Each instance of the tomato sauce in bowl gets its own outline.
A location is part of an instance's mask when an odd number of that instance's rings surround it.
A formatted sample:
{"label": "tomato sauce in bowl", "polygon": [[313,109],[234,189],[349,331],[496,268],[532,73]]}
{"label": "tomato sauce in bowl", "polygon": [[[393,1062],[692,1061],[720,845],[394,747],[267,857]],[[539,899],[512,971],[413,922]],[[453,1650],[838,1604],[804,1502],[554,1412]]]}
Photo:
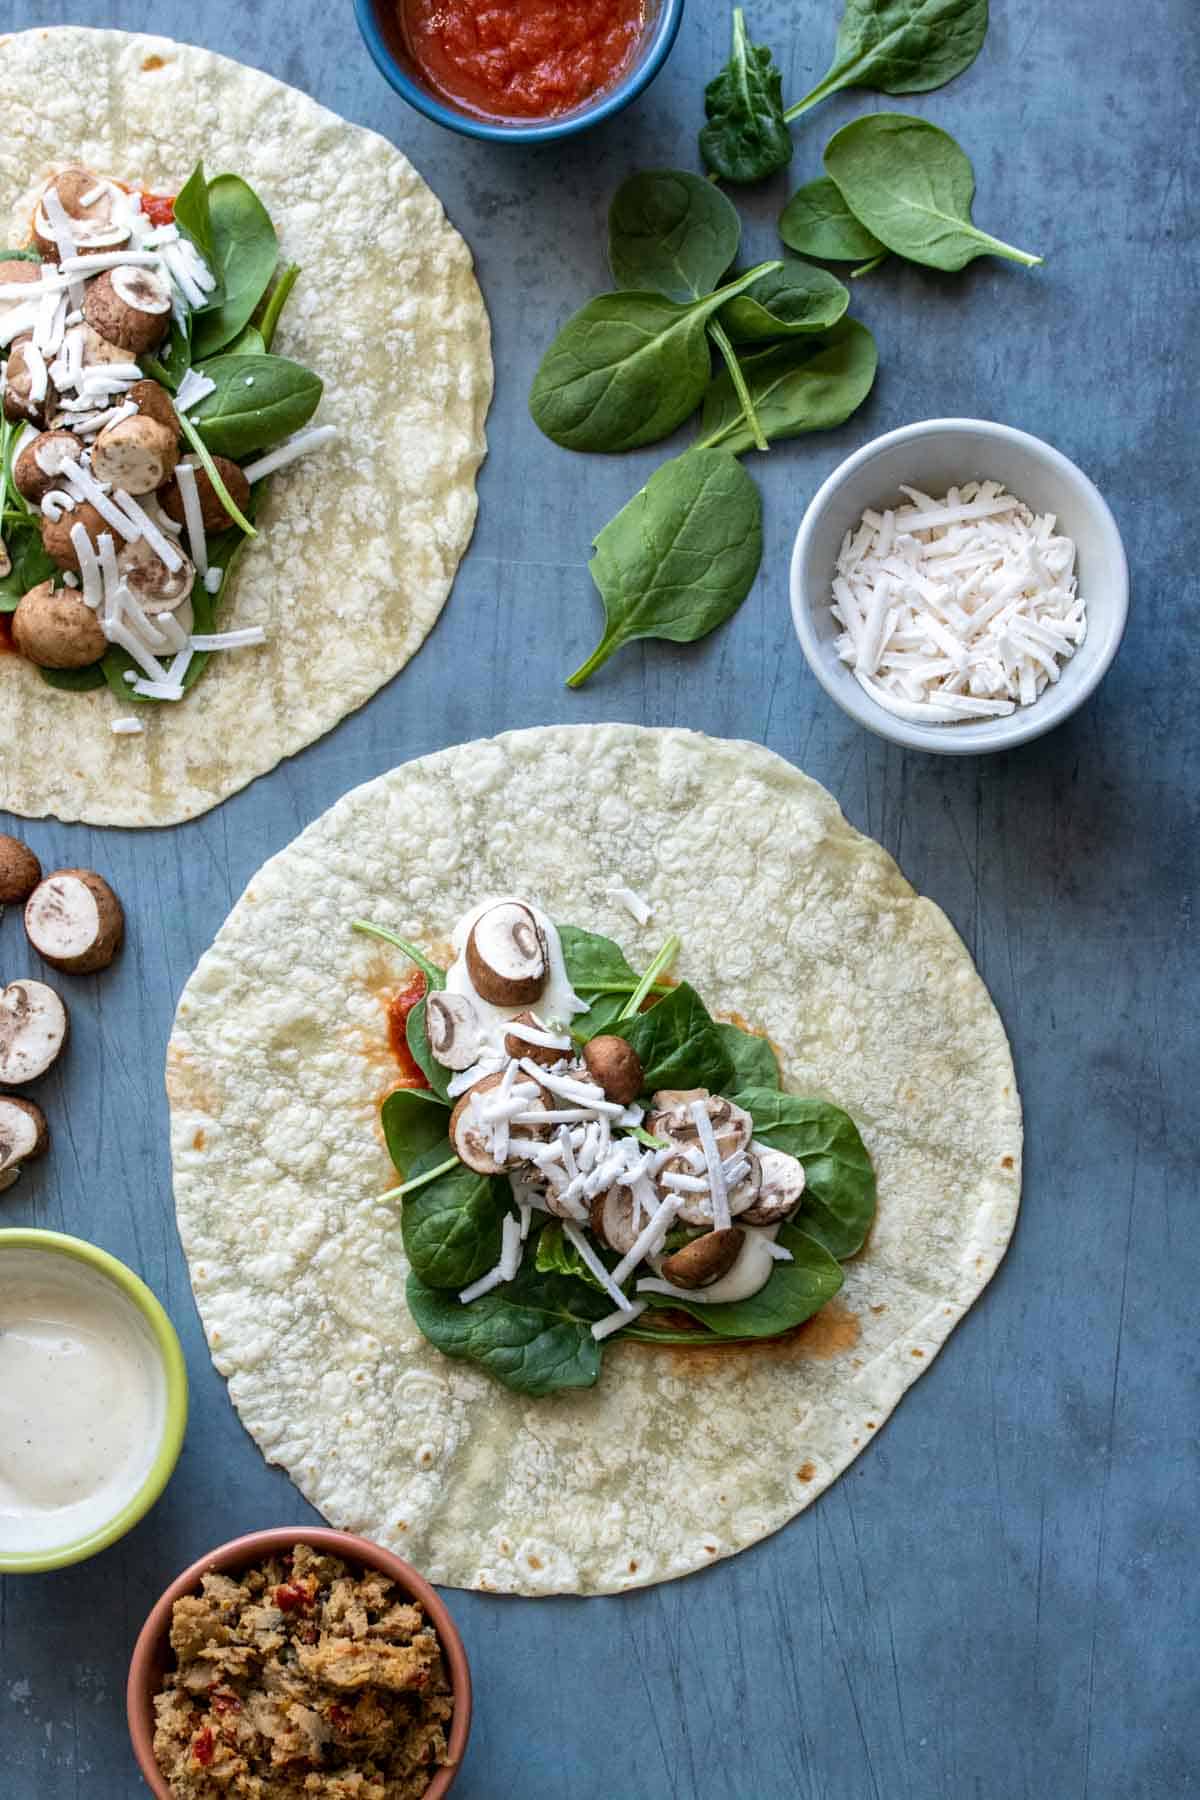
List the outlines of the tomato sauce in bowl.
{"label": "tomato sauce in bowl", "polygon": [[533,122],[563,117],[616,84],[632,63],[647,25],[647,0],[395,0],[404,47],[429,86],[451,104],[485,119]]}

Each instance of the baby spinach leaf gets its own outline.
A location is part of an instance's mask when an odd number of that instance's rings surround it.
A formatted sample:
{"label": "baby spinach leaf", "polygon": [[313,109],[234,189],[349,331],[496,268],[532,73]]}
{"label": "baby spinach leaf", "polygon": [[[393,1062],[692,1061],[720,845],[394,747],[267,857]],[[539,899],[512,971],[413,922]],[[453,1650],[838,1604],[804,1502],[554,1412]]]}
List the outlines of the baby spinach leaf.
{"label": "baby spinach leaf", "polygon": [[637,986],[638,976],[615,941],[601,935],[570,925],[558,925],[558,930],[568,977],[573,988],[582,998],[595,991],[618,991],[628,995]]}
{"label": "baby spinach leaf", "polygon": [[[762,502],[754,483],[729,452],[700,446],[665,464],[597,536],[590,571],[605,605],[605,632],[596,650],[567,681],[572,688],[580,685],[622,645],[647,636],[688,643],[707,634],[734,612],[752,587],[762,556]],[[720,379],[734,392],[726,372]]]}
{"label": "baby spinach leaf", "polygon": [[781,75],[768,48],[750,43],[742,7],[733,8],[731,53],[728,63],[705,90],[705,109],[708,122],[700,132],[699,143],[704,164],[719,176],[735,183],[758,182],[789,163],[793,147],[783,108]]}
{"label": "baby spinach leaf", "polygon": [[27,524],[23,521],[4,528],[0,533],[6,545],[12,564],[9,573],[0,579],[0,613],[12,613],[28,590],[57,574],[57,566],[45,551],[40,533],[31,516]]}
{"label": "baby spinach leaf", "polygon": [[406,1292],[408,1308],[419,1329],[444,1355],[477,1363],[513,1391],[536,1398],[563,1389],[591,1387],[599,1377],[603,1347],[591,1336],[591,1324],[612,1310],[611,1298],[575,1279],[530,1268],[528,1253],[525,1264],[516,1278],[464,1307],[453,1293],[439,1292],[423,1283],[415,1273],[409,1277]]}
{"label": "baby spinach leaf", "polygon": [[740,241],[741,224],[735,207],[711,182],[687,171],[661,170],[634,174],[619,187],[609,210],[609,264],[617,287],[629,290],[652,290],[678,302],[711,293],[735,259]]}
{"label": "baby spinach leaf", "polygon": [[837,37],[833,63],[821,81],[783,115],[789,121],[801,116],[833,92],[849,87],[866,87],[892,94],[927,92],[942,86],[969,67],[981,49],[988,26],[988,0],[847,0]]}
{"label": "baby spinach leaf", "polygon": [[683,982],[671,989],[651,1010],[613,1025],[613,1034],[622,1037],[636,1050],[643,1067],[643,1091],[648,1094],[660,1089],[706,1087],[713,1093],[729,1093],[734,1075],[734,1064],[718,1028],[691,984]]}
{"label": "baby spinach leaf", "polygon": [[215,244],[210,203],[209,185],[206,180],[202,162],[198,162],[176,197],[173,208],[173,219],[180,231],[189,238],[217,281],[217,286],[209,295],[200,311],[209,312],[220,306],[224,296],[221,266]]}
{"label": "baby spinach leaf", "polygon": [[430,1083],[433,1092],[444,1104],[450,1104],[447,1088],[452,1072],[434,1059],[429,1045],[425,1022],[426,1002],[423,998],[409,1013],[406,1022],[406,1043],[413,1057]]}
{"label": "baby spinach leaf", "polygon": [[234,341],[227,346],[222,355],[228,356],[265,355],[268,348],[262,334],[257,327],[252,324],[246,326]]}
{"label": "baby spinach leaf", "polygon": [[79,669],[58,670],[39,667],[39,673],[46,684],[61,691],[80,692],[94,691],[107,686],[102,661]]}
{"label": "baby spinach leaf", "polygon": [[837,132],[823,154],[826,168],[852,211],[885,246],[912,261],[953,272],[980,255],[992,254],[1031,267],[1041,263],[1042,258],[1009,245],[979,230],[970,220],[975,180],[969,159],[949,134],[919,118],[894,112],[866,115]]}
{"label": "baby spinach leaf", "polygon": [[[877,350],[871,332],[857,320],[845,319],[824,337],[798,336],[743,359],[742,367],[762,426],[770,441],[840,425],[861,405],[873,385],[877,364]],[[703,446],[720,446],[736,456],[752,447],[752,440],[734,390],[725,371],[714,380],[706,397],[702,416]]]}
{"label": "baby spinach leaf", "polygon": [[24,249],[6,248],[0,250],[0,261],[25,261],[41,265],[42,260],[40,253],[33,249]]}
{"label": "baby spinach leaf", "polygon": [[749,1032],[729,1022],[717,1021],[716,1028],[733,1065],[732,1091],[737,1092],[743,1089],[780,1089],[781,1081],[777,1057],[771,1043],[766,1037]]}
{"label": "baby spinach leaf", "polygon": [[[393,1164],[402,1177],[406,1177],[419,1158],[431,1149],[441,1148],[443,1161],[454,1154],[447,1139],[447,1113],[445,1105],[427,1091],[401,1088],[388,1095],[380,1110],[380,1121]],[[438,1166],[435,1159],[429,1166]]]}
{"label": "baby spinach leaf", "polygon": [[[603,1295],[606,1291],[587,1267],[575,1246],[568,1240],[559,1221],[551,1219],[542,1228],[537,1240],[534,1256],[534,1266],[539,1273],[560,1274],[583,1282]],[[595,1245],[596,1253],[610,1270],[619,1259],[599,1245]],[[612,1310],[612,1296],[608,1296],[607,1312]]]}
{"label": "baby spinach leaf", "polygon": [[886,254],[885,247],[851,212],[836,183],[828,175],[814,180],[797,189],[780,214],[778,225],[780,235],[786,245],[801,255],[834,261],[864,261]]}
{"label": "baby spinach leaf", "polygon": [[530,413],[538,427],[556,443],[575,450],[619,452],[659,440],[677,428],[700,404],[712,369],[705,325],[722,304],[749,286],[775,264],[763,264],[704,297],[682,305],[652,293],[622,292],[604,295],[589,302],[566,323],[544,355],[531,388]]}
{"label": "baby spinach leaf", "polygon": [[[836,1295],[844,1281],[843,1271],[831,1253],[807,1231],[807,1221],[804,1230],[790,1221],[781,1227],[776,1242],[791,1252],[793,1261],[777,1263],[764,1287],[744,1301],[704,1305],[673,1298],[657,1302],[688,1314],[712,1332],[727,1339],[757,1339],[778,1336],[804,1322]],[[634,1328],[628,1335],[642,1335]]]}
{"label": "baby spinach leaf", "polygon": [[196,358],[210,357],[234,340],[249,321],[270,282],[278,259],[278,239],[269,215],[253,189],[238,175],[223,173],[208,183],[207,195],[213,256],[209,264],[222,285],[220,304],[195,316],[194,341]]}
{"label": "baby spinach leaf", "polygon": [[[453,1304],[465,1313],[456,1294],[496,1265],[500,1256],[502,1220],[508,1210],[512,1191],[506,1178],[482,1176],[461,1164],[402,1199],[402,1234],[405,1255],[418,1278],[426,1285],[454,1290]],[[452,1153],[444,1136],[441,1142],[417,1157],[404,1172],[409,1180],[436,1167]]]}
{"label": "baby spinach leaf", "polygon": [[271,447],[297,431],[310,420],[320,401],[323,385],[318,377],[298,363],[275,355],[227,354],[197,366],[198,372],[213,380],[216,388],[190,410],[189,416],[210,452],[237,459]]}
{"label": "baby spinach leaf", "polygon": [[825,1101],[755,1087],[737,1093],[737,1103],[749,1111],[754,1121],[755,1139],[799,1158],[805,1170],[807,1188],[795,1222],[837,1258],[850,1257],[861,1247],[876,1213],[876,1180],[870,1156],[852,1119],[841,1109]]}
{"label": "baby spinach leaf", "polygon": [[735,344],[765,342],[797,334],[814,333],[830,329],[842,318],[849,304],[849,291],[831,273],[791,258],[774,271],[761,277],[751,288],[722,308],[720,319]]}
{"label": "baby spinach leaf", "polygon": [[615,1024],[619,1019],[632,988],[623,993],[597,993],[586,1013],[575,1016],[570,1025],[571,1034],[576,1041],[582,1044],[599,1035],[611,1033]]}

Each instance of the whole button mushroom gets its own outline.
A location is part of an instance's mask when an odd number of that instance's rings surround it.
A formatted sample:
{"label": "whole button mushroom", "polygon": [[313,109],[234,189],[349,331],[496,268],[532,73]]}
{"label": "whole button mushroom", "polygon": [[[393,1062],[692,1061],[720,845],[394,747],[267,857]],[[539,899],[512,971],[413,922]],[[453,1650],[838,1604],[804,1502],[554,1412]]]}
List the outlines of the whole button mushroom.
{"label": "whole button mushroom", "polygon": [[482,999],[497,1006],[523,1006],[533,1004],[541,995],[548,979],[548,958],[546,942],[531,910],[521,902],[501,902],[485,910],[474,923],[466,943],[466,964],[473,986]]}
{"label": "whole button mushroom", "polygon": [[637,1053],[625,1039],[611,1035],[600,1035],[590,1040],[583,1050],[583,1059],[590,1074],[603,1090],[608,1100],[624,1106],[632,1105],[642,1090],[643,1066]]}
{"label": "whole button mushroom", "polygon": [[66,1007],[56,992],[44,983],[28,978],[12,982],[0,992],[0,1084],[19,1086],[38,1079],[48,1071],[61,1053],[67,1038],[69,1021]]}
{"label": "whole button mushroom", "polygon": [[744,1232],[738,1227],[730,1227],[722,1230],[709,1232],[693,1240],[663,1260],[661,1270],[663,1277],[680,1288],[697,1289],[711,1285],[728,1273],[739,1256],[744,1239]]}
{"label": "whole button mushroom", "polygon": [[12,1185],[18,1178],[23,1164],[44,1154],[49,1144],[48,1126],[43,1111],[33,1102],[12,1095],[0,1095],[0,1192]]}
{"label": "whole button mushroom", "polygon": [[[230,518],[207,473],[193,456],[181,458],[181,465],[193,467],[205,533],[217,533],[230,525]],[[212,460],[234,504],[244,513],[250,498],[250,484],[239,465],[225,456],[215,455]],[[174,523],[186,524],[186,515],[177,475],[164,485],[158,496],[161,506]]]}
{"label": "whole button mushroom", "polygon": [[106,532],[111,536],[115,535],[111,526],[89,501],[80,501],[71,509],[64,509],[58,519],[43,517],[41,530],[43,545],[47,553],[60,569],[81,573],[79,555],[71,534],[75,525],[82,525],[93,548],[97,548],[100,535]]}
{"label": "whole button mushroom", "polygon": [[104,271],[91,282],[86,291],[83,310],[86,321],[102,338],[125,349],[133,359],[159,346],[169,328],[171,313],[171,296],[165,282],[152,268],[124,266]]}
{"label": "whole button mushroom", "polygon": [[0,905],[23,902],[37,885],[41,878],[41,866],[36,856],[21,840],[6,834],[0,834]]}
{"label": "whole button mushroom", "polygon": [[173,475],[179,456],[177,433],[174,426],[140,410],[135,414],[116,420],[99,433],[92,448],[91,469],[94,477],[134,496],[141,496],[154,491]]}
{"label": "whole button mushroom", "polygon": [[121,904],[111,887],[95,872],[83,869],[62,869],[45,878],[28,898],[25,910],[25,929],[31,945],[46,962],[63,972],[80,974],[96,972],[112,963],[124,937],[124,917]]}
{"label": "whole button mushroom", "polygon": [[87,667],[101,659],[109,647],[96,615],[74,591],[66,588],[55,590],[51,580],[34,587],[22,598],[12,616],[11,625],[13,644],[18,653],[40,667],[52,669],[71,669]]}

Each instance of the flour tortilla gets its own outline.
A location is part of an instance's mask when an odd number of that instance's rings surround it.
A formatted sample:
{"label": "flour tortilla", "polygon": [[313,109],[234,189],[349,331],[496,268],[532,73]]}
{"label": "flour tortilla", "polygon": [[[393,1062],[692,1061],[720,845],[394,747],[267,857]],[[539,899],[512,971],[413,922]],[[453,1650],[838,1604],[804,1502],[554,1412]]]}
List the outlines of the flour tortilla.
{"label": "flour tortilla", "polygon": [[[463,746],[410,763],[349,794],[256,874],[184,990],[167,1059],[178,1219],[210,1348],[248,1431],[331,1521],[396,1548],[439,1583],[526,1594],[614,1592],[679,1576],[754,1543],[804,1509],[863,1449],[994,1273],[1015,1224],[1020,1188],[1021,1114],[1006,1033],[962,943],[939,908],[915,894],[884,850],[849,827],[824,789],[763,748],[689,733],[610,725],[536,729]],[[396,1179],[377,1131],[377,1103],[396,1077],[386,1046],[383,1002],[411,973],[402,957],[349,931],[363,915],[433,949],[470,904],[489,892],[526,893],[554,918],[611,934],[643,966],[672,929],[684,940],[678,969],[718,1012],[742,1014],[776,1043],[789,1089],[831,1097],[855,1117],[878,1169],[879,1218],[838,1299],[783,1344],[714,1350],[611,1344],[598,1387],[530,1402],[430,1347],[406,1314],[399,1208],[376,1200]],[[653,905],[654,918],[640,929],[607,890],[626,881]]]}
{"label": "flour tortilla", "polygon": [[[338,441],[272,477],[259,518],[260,540],[246,548],[219,620],[222,628],[265,625],[268,645],[216,658],[194,693],[178,706],[122,705],[107,689],[82,695],[54,691],[21,658],[0,655],[0,809],[124,827],[171,824],[202,813],[333,727],[406,665],[436,621],[474,526],[476,472],[485,451],[484,422],[492,386],[489,324],[468,251],[432,192],[396,148],[264,74],[204,50],[149,36],[69,27],[0,36],[0,88],[6,97],[0,143],[0,197],[5,215],[54,166],[77,160],[158,191],[176,191],[201,157],[210,175],[229,170],[245,177],[260,193],[279,231],[282,259],[303,265],[273,348],[310,366],[326,383],[317,421],[339,427]],[[145,726],[142,737],[112,736],[111,721],[133,711]],[[23,203],[6,237],[26,242],[31,208]]]}

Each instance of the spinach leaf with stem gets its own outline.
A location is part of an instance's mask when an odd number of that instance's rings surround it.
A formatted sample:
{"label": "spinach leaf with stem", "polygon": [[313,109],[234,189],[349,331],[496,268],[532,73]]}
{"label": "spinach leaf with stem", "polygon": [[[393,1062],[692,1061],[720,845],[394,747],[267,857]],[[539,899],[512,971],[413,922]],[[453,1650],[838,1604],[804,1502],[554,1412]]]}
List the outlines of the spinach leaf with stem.
{"label": "spinach leaf with stem", "polygon": [[[401,1203],[402,1236],[405,1255],[419,1279],[431,1287],[455,1290],[451,1299],[461,1313],[470,1311],[457,1301],[457,1293],[496,1265],[500,1256],[502,1219],[509,1210],[511,1187],[506,1178],[482,1176],[459,1162],[407,1196]],[[431,1173],[454,1154],[445,1138],[417,1157],[407,1172],[410,1179]]]}
{"label": "spinach leaf with stem", "polygon": [[220,304],[195,315],[194,348],[197,359],[210,357],[237,338],[254,313],[267,288],[278,262],[278,242],[275,229],[263,204],[249,184],[236,174],[220,174],[206,185],[212,249],[211,269],[222,284]]}
{"label": "spinach leaf with stem", "polygon": [[407,1279],[406,1298],[409,1312],[424,1335],[446,1356],[475,1362],[513,1391],[536,1398],[563,1389],[591,1387],[599,1377],[603,1346],[593,1338],[590,1325],[612,1311],[612,1298],[572,1277],[538,1271],[528,1253],[518,1276],[464,1307],[453,1293],[440,1292],[413,1274]]}
{"label": "spinach leaf with stem", "polygon": [[775,1090],[781,1089],[781,1078],[776,1054],[769,1040],[764,1036],[750,1032],[730,1022],[717,1021],[715,1025],[733,1065],[734,1092],[749,1088]]}
{"label": "spinach leaf with stem", "polygon": [[699,405],[712,372],[706,326],[723,303],[748,287],[777,264],[768,262],[698,299],[683,304],[646,292],[620,292],[596,297],[568,320],[544,355],[532,385],[529,411],[547,437],[569,449],[618,452],[656,441],[672,433]]}
{"label": "spinach leaf with stem", "polygon": [[828,143],[824,155],[825,166],[852,211],[887,248],[919,264],[955,272],[980,255],[995,255],[1032,268],[1044,260],[980,231],[972,222],[971,210],[975,187],[973,169],[964,151],[948,133],[920,118],[895,112],[866,115],[841,129]]}
{"label": "spinach leaf with stem", "polygon": [[[804,1322],[835,1296],[845,1281],[842,1269],[832,1254],[808,1232],[803,1218],[799,1223],[789,1221],[781,1227],[776,1241],[791,1253],[793,1261],[776,1263],[764,1287],[744,1301],[704,1305],[681,1298],[648,1295],[652,1305],[687,1313],[710,1332],[730,1341],[776,1337]],[[652,1340],[663,1335],[643,1324],[639,1321],[619,1335]]]}
{"label": "spinach leaf with stem", "polygon": [[593,992],[631,992],[638,982],[638,976],[615,941],[604,936],[572,925],[558,925],[558,930],[567,975],[572,987],[582,998]]}
{"label": "spinach leaf with stem", "polygon": [[716,289],[737,255],[741,233],[740,217],[731,202],[708,180],[686,171],[656,170],[633,174],[618,189],[609,208],[608,259],[615,283],[622,290],[652,290],[676,301],[689,301]]}
{"label": "spinach leaf with stem", "polygon": [[590,571],[603,600],[606,616],[605,633],[593,654],[569,677],[567,686],[578,687],[623,644],[647,636],[688,643],[707,634],[736,610],[753,585],[762,557],[762,502],[754,483],[734,457],[722,449],[699,446],[664,464],[597,536]]}
{"label": "spinach leaf with stem", "polygon": [[638,1054],[643,1070],[644,1093],[663,1088],[707,1087],[713,1093],[728,1093],[733,1078],[734,1066],[717,1027],[694,988],[686,982],[678,984],[651,1010],[616,1022],[612,1032],[626,1040]]}
{"label": "spinach leaf with stem", "polygon": [[618,1017],[623,1021],[631,1019],[638,1015],[643,1003],[654,987],[659,977],[667,971],[675,961],[682,946],[681,938],[673,932],[641,977]]}
{"label": "spinach leaf with stem", "polygon": [[753,1116],[755,1139],[797,1157],[805,1167],[806,1189],[795,1223],[836,1257],[845,1259],[860,1249],[876,1213],[876,1181],[871,1158],[851,1117],[830,1102],[752,1086],[733,1096]]}
{"label": "spinach leaf with stem", "polygon": [[446,985],[446,972],[427,957],[418,947],[387,928],[366,920],[355,919],[350,922],[352,929],[364,935],[372,936],[400,950],[407,958],[425,977],[428,989],[432,991],[444,990]]}
{"label": "spinach leaf with stem", "polygon": [[704,164],[717,175],[736,184],[761,181],[790,162],[793,146],[783,107],[781,76],[768,47],[750,43],[742,7],[733,7],[731,53],[727,64],[705,89],[706,123],[698,139]]}
{"label": "spinach leaf with stem", "polygon": [[847,0],[830,69],[806,96],[786,109],[784,117],[788,122],[800,117],[831,94],[846,87],[865,87],[891,94],[926,92],[943,86],[971,65],[982,47],[988,27],[988,0]]}
{"label": "spinach leaf with stem", "polygon": [[[873,386],[877,365],[877,350],[870,331],[857,320],[844,319],[824,337],[795,337],[743,359],[742,367],[767,439],[778,440],[841,424],[862,404]],[[737,456],[753,447],[737,396],[724,372],[714,380],[706,397],[701,422],[704,435],[700,448],[721,447]]]}
{"label": "spinach leaf with stem", "polygon": [[430,1084],[431,1091],[446,1105],[452,1104],[447,1091],[452,1072],[434,1058],[429,1044],[426,1026],[426,1000],[422,999],[409,1013],[406,1022],[406,1041],[408,1049]]}
{"label": "spinach leaf with stem", "polygon": [[755,448],[762,452],[766,452],[768,445],[755,410],[754,403],[744,378],[739,360],[727,333],[718,319],[710,319],[708,326],[709,334],[724,360],[731,384],[741,404],[744,423]]}
{"label": "spinach leaf with stem", "polygon": [[861,262],[865,259],[880,260],[887,255],[886,248],[851,211],[836,183],[827,175],[799,187],[780,213],[778,224],[779,234],[786,245],[801,255],[831,261]]}
{"label": "spinach leaf with stem", "polygon": [[300,273],[300,265],[288,264],[279,274],[262,311],[259,326],[264,350],[270,351],[283,309]]}
{"label": "spinach leaf with stem", "polygon": [[747,292],[726,304],[719,317],[734,344],[739,345],[773,341],[783,337],[815,333],[831,329],[846,313],[850,294],[841,281],[827,271],[790,258],[774,272],[761,278]]}
{"label": "spinach leaf with stem", "polygon": [[397,1171],[406,1178],[419,1159],[434,1148],[442,1147],[444,1161],[452,1155],[447,1138],[447,1116],[445,1104],[427,1090],[399,1087],[386,1097],[380,1110],[380,1120],[390,1157]]}
{"label": "spinach leaf with stem", "polygon": [[323,389],[321,379],[299,363],[273,354],[225,355],[195,366],[216,385],[190,412],[189,418],[210,451],[236,459],[269,449],[302,428],[316,411]]}
{"label": "spinach leaf with stem", "polygon": [[267,351],[265,340],[257,326],[251,324],[246,326],[236,339],[222,352],[224,356],[266,355]]}

